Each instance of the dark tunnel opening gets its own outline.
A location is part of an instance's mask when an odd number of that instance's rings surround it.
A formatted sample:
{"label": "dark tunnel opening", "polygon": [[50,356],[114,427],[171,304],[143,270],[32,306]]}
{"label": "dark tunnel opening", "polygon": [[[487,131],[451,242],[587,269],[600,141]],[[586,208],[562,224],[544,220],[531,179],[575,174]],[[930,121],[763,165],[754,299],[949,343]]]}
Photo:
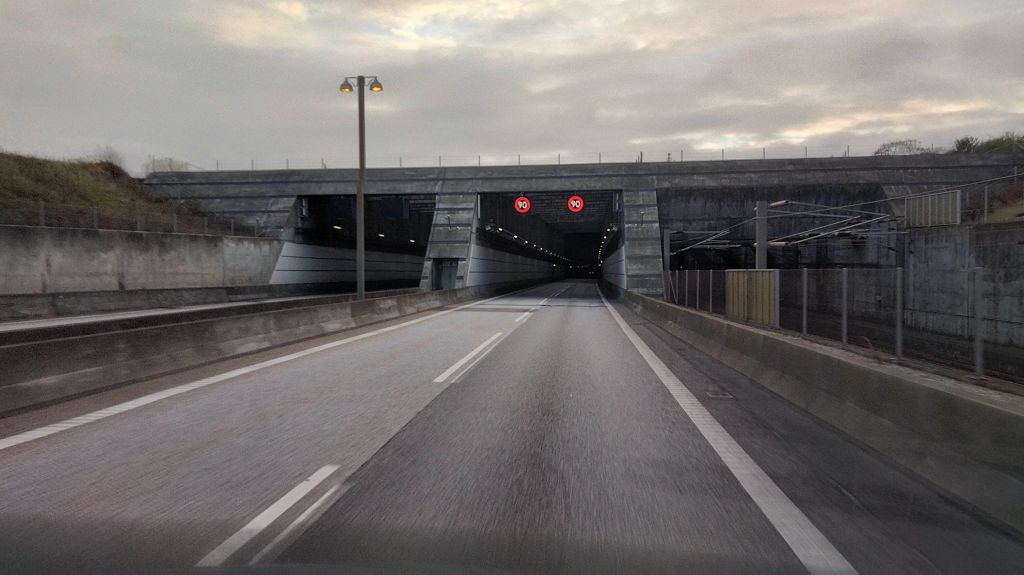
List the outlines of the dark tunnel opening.
{"label": "dark tunnel opening", "polygon": [[482,194],[480,201],[480,228],[477,237],[501,246],[503,250],[549,260],[564,267],[564,276],[574,278],[597,278],[600,274],[602,258],[618,246],[621,215],[620,200],[616,192],[608,191],[578,193],[566,192],[536,191],[537,192]]}

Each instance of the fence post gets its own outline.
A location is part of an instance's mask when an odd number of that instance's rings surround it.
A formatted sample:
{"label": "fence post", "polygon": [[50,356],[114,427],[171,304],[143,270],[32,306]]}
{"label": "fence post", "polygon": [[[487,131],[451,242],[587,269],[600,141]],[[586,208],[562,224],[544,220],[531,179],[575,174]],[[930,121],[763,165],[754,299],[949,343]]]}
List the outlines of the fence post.
{"label": "fence post", "polygon": [[41,200],[37,203],[39,203],[39,226],[45,226],[45,202]]}
{"label": "fence post", "polygon": [[986,224],[988,223],[989,201],[989,190],[988,185],[984,185],[984,202],[983,223]]}
{"label": "fence post", "polygon": [[808,316],[808,270],[805,266],[802,270],[802,331],[803,335],[808,335],[808,330],[807,320]]}
{"label": "fence post", "polygon": [[904,269],[898,266],[895,270],[895,291],[896,309],[895,313],[896,317],[895,322],[895,351],[897,359],[902,359],[903,355],[903,312],[904,304],[903,297]]}
{"label": "fence post", "polygon": [[772,271],[772,288],[773,296],[772,300],[773,310],[773,326],[776,328],[780,328],[781,323],[780,312],[780,299],[781,295],[779,290],[780,280],[780,270],[776,269]]}
{"label": "fence post", "polygon": [[845,345],[848,341],[848,268],[843,267],[841,271],[841,296],[842,300],[841,305],[841,325],[842,341]]}
{"label": "fence post", "polygon": [[235,223],[233,218],[231,218],[230,221],[230,235],[232,235],[233,237],[234,233]]}
{"label": "fence post", "polygon": [[173,212],[172,215],[172,233],[177,233],[178,229],[177,221],[178,223],[177,212]]}
{"label": "fence post", "polygon": [[689,289],[688,291],[689,281],[689,269],[684,270],[684,306],[688,306],[688,297]]}
{"label": "fence post", "polygon": [[99,229],[99,207],[94,205],[92,209],[93,215],[93,223],[94,229]]}
{"label": "fence post", "polygon": [[696,302],[694,308],[700,310],[700,272],[699,268],[696,272]]}
{"label": "fence post", "polygon": [[709,270],[709,278],[708,301],[708,311],[713,313],[713,293],[714,295],[713,286],[713,270]]}
{"label": "fence post", "polygon": [[974,371],[976,376],[984,376],[984,352],[982,332],[983,330],[983,320],[982,305],[983,301],[981,288],[982,280],[982,272],[983,268],[974,268],[973,273],[973,279],[974,303],[973,307],[974,319]]}

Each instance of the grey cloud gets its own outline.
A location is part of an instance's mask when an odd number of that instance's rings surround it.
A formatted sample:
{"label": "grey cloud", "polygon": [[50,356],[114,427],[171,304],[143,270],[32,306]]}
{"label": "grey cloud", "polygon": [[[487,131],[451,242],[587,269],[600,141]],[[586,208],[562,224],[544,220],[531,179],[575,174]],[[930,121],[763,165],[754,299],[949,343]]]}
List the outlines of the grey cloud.
{"label": "grey cloud", "polygon": [[[752,141],[775,141],[785,132],[860,114],[850,126],[808,134],[798,145],[839,148],[848,144],[867,152],[888,138],[913,137],[941,144],[967,132],[982,135],[1009,129],[1024,130],[1024,43],[1015,40],[1024,25],[1024,9],[997,0],[975,6],[962,19],[955,4],[895,2],[892,19],[872,16],[867,0],[845,14],[832,6],[772,17],[767,8],[744,8],[731,4],[704,4],[665,14],[651,7],[619,8],[587,3],[549,4],[515,19],[460,18],[437,24],[430,33],[455,30],[453,46],[431,40],[414,50],[382,21],[368,20],[366,14],[409,11],[411,2],[376,3],[370,13],[358,3],[308,2],[308,20],[232,41],[226,14],[255,14],[275,25],[268,7],[251,3],[181,4],[107,3],[102,10],[54,0],[37,8],[0,0],[0,74],[12,81],[0,85],[0,147],[59,156],[83,155],[108,142],[126,154],[133,169],[149,154],[176,156],[199,165],[283,164],[285,158],[353,164],[355,149],[354,98],[336,92],[344,74],[377,73],[385,83],[385,93],[370,95],[370,155],[381,163],[402,156],[549,155],[559,151],[586,157],[598,151],[627,157],[642,149],[653,156],[745,134]],[[909,103],[917,101],[982,104],[943,114],[918,114]],[[679,139],[679,134],[706,134],[706,139]]]}

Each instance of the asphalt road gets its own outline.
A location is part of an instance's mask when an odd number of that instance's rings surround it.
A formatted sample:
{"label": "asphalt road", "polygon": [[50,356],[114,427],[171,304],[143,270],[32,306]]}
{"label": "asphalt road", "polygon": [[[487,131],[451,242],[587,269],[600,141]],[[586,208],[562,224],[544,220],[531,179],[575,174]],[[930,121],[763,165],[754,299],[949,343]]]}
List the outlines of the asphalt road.
{"label": "asphalt road", "polygon": [[217,364],[0,420],[0,572],[213,572],[360,573],[838,573],[1020,573],[1024,564],[1024,544],[733,371],[616,306],[621,326],[589,282],[562,282],[456,309],[423,314]]}

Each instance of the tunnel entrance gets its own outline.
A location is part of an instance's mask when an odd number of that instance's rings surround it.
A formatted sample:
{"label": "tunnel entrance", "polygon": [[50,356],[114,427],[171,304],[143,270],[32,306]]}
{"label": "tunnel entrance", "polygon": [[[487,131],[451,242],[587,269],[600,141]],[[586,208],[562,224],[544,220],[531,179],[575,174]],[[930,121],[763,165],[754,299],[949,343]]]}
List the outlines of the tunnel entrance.
{"label": "tunnel entrance", "polygon": [[480,198],[480,228],[477,235],[479,241],[485,242],[501,250],[549,260],[560,269],[566,277],[595,278],[599,276],[603,257],[618,247],[621,224],[621,193],[610,190],[584,193],[539,191],[535,192],[482,194]]}
{"label": "tunnel entrance", "polygon": [[[326,195],[322,196],[302,196],[297,199],[292,217],[290,241],[285,244],[270,283],[295,284],[318,284],[330,286],[330,291],[351,291],[355,289],[355,260],[356,238],[355,197],[351,195]],[[365,209],[366,289],[371,290],[417,287],[420,281],[436,203],[436,195],[366,195]]]}

